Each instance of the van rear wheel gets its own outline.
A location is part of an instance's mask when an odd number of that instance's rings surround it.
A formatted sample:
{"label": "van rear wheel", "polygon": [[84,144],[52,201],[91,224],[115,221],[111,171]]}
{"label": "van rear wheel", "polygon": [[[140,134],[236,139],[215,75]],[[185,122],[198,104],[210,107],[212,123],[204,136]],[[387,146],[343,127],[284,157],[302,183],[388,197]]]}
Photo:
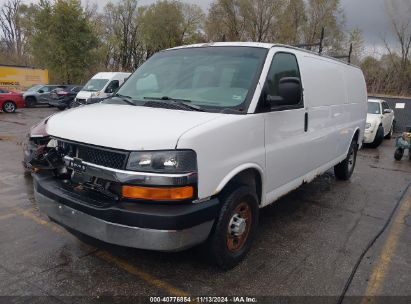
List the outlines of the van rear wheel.
{"label": "van rear wheel", "polygon": [[358,148],[358,144],[354,139],[351,143],[348,154],[345,160],[343,161],[339,164],[334,167],[334,172],[337,179],[347,181],[345,180],[349,180],[353,173],[355,168]]}
{"label": "van rear wheel", "polygon": [[255,235],[258,224],[258,211],[259,213],[258,199],[254,189],[248,186],[238,185],[221,198],[223,205],[219,215],[215,223],[207,244],[209,252],[213,260],[218,266],[224,270],[228,270],[233,268],[239,264],[246,256],[250,249]]}

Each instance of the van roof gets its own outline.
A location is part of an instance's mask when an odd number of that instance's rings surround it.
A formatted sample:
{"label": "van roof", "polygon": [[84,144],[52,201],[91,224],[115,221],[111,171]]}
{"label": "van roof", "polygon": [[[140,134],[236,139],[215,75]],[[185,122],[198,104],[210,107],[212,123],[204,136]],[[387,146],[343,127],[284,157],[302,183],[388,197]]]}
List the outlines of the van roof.
{"label": "van roof", "polygon": [[92,79],[110,79],[118,75],[130,76],[131,74],[132,73],[118,72],[100,72],[93,76]]}
{"label": "van roof", "polygon": [[274,47],[281,47],[288,48],[308,53],[317,56],[334,60],[341,63],[348,65],[348,66],[357,67],[357,66],[350,64],[343,60],[322,54],[321,55],[315,52],[301,48],[288,45],[280,44],[269,43],[251,42],[212,42],[210,43],[206,43],[187,45],[180,46],[168,49],[169,50],[188,48],[213,47],[230,46],[253,47],[263,48],[270,49]]}

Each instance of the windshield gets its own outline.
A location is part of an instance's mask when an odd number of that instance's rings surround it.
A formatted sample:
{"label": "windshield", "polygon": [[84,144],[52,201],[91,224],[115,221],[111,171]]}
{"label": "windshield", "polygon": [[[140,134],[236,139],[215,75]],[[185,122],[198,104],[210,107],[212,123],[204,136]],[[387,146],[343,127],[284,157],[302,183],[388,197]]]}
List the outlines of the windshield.
{"label": "windshield", "polygon": [[135,101],[141,101],[153,99],[189,101],[193,105],[203,109],[212,108],[219,110],[229,108],[243,111],[246,102],[251,99],[266,56],[267,50],[262,48],[242,47],[206,47],[204,48],[192,48],[173,50],[158,53],[152,57],[135,72],[118,91],[118,95],[126,96]]}
{"label": "windshield", "polygon": [[381,114],[380,108],[380,104],[377,102],[368,102],[368,114]]}
{"label": "windshield", "polygon": [[44,86],[41,85],[36,85],[32,87],[27,90],[29,92],[31,92],[36,91]]}
{"label": "windshield", "polygon": [[82,90],[85,91],[95,92],[100,91],[103,89],[108,82],[110,80],[106,79],[91,79],[84,87]]}

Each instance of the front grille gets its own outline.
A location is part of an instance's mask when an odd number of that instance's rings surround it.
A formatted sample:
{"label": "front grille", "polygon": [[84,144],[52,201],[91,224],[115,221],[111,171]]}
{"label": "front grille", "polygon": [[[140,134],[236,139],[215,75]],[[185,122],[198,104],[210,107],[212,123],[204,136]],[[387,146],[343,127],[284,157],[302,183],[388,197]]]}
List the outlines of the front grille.
{"label": "front grille", "polygon": [[82,159],[83,161],[106,167],[110,168],[119,169],[125,169],[127,159],[128,155],[128,152],[121,151],[104,148],[96,147],[87,145],[64,141],[59,140],[58,143],[59,147],[63,149],[63,153],[71,157],[76,157]]}

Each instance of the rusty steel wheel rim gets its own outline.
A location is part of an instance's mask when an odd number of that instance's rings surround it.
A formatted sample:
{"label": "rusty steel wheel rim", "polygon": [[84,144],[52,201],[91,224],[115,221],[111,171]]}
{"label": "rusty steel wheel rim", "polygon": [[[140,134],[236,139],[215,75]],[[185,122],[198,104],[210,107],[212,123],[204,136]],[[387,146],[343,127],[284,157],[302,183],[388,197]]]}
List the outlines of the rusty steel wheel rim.
{"label": "rusty steel wheel rim", "polygon": [[252,220],[252,211],[250,206],[247,202],[243,202],[234,209],[228,225],[227,232],[227,247],[229,251],[235,253],[241,250],[246,242],[251,228]]}

